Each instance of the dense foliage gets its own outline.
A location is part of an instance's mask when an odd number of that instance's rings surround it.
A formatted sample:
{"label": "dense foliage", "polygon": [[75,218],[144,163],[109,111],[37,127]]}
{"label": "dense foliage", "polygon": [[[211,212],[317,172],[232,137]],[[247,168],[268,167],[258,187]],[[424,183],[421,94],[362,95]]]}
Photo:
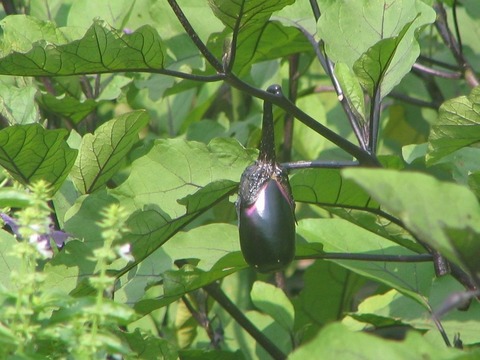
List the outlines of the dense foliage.
{"label": "dense foliage", "polygon": [[[480,5],[477,0],[167,0],[48,0],[42,1],[2,0],[0,58],[0,165],[2,169],[0,251],[0,357],[10,359],[57,358],[196,359],[380,359],[474,359],[480,357],[480,260],[480,90],[477,69],[480,58]],[[289,170],[297,223],[295,261],[282,272],[260,275],[246,264],[240,251],[235,200],[241,173],[256,160],[261,131],[263,101],[273,104],[277,158]],[[281,85],[283,94],[265,91],[272,83]]]}

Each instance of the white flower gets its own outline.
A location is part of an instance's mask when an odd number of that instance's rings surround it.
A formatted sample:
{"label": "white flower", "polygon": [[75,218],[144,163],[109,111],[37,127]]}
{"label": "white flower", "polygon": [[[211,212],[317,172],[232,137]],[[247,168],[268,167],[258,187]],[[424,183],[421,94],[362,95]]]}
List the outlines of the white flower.
{"label": "white flower", "polygon": [[29,243],[34,244],[37,250],[44,258],[52,258],[53,256],[53,252],[50,245],[48,236],[39,234],[32,234],[29,238]]}
{"label": "white flower", "polygon": [[116,251],[119,256],[125,260],[130,261],[134,261],[134,258],[131,254],[131,245],[128,243],[125,244],[117,247],[116,246]]}

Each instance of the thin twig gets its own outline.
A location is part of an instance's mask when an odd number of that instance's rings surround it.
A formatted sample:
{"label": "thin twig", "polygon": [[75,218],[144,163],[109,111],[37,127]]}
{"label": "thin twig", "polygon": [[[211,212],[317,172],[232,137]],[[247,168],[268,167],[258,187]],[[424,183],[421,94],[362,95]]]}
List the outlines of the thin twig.
{"label": "thin twig", "polygon": [[379,167],[381,166],[377,158],[346,139],[339,135],[320,123],[304,112],[288,100],[283,94],[280,87],[278,92],[274,94],[260,90],[242,81],[232,74],[226,74],[226,81],[233,86],[252,95],[261,99],[270,101],[273,104],[278,106],[284,110],[291,113],[293,116],[312,129],[354,157],[364,166],[375,167]]}
{"label": "thin twig", "polygon": [[452,7],[452,11],[454,26],[459,49],[462,54],[463,54],[463,48],[462,41],[459,28],[457,14],[457,9],[458,1],[456,0],[454,0]]}
{"label": "thin twig", "polygon": [[456,61],[463,71],[464,77],[469,86],[473,88],[480,84],[478,79],[472,67],[468,62],[462,52],[462,50],[459,44],[456,40],[448,27],[447,16],[445,9],[442,3],[436,1],[433,7],[437,14],[437,19],[435,23],[437,30],[442,38],[444,42],[450,50]]}
{"label": "thin twig", "polygon": [[230,73],[233,69],[234,64],[236,56],[237,45],[238,37],[240,29],[241,20],[243,16],[244,6],[245,2],[242,1],[240,5],[240,10],[233,29],[232,40],[230,46],[230,48],[226,54],[224,54],[224,73]]}
{"label": "thin twig", "polygon": [[435,77],[432,76],[419,71],[413,68],[412,70],[412,74],[413,74],[421,79],[427,91],[432,99],[433,103],[440,104],[442,104],[445,100],[445,98],[441,90],[436,81]]}
{"label": "thin twig", "polygon": [[374,92],[374,96],[371,100],[370,115],[369,131],[368,142],[368,149],[371,154],[375,154],[377,149],[378,136],[380,119],[381,109],[381,87],[376,85]]}
{"label": "thin twig", "polygon": [[421,62],[430,64],[450,70],[455,71],[459,71],[460,69],[458,65],[452,64],[451,64],[435,59],[422,55],[418,56],[418,61]]}
{"label": "thin twig", "polygon": [[[378,167],[380,164],[377,159],[362,148],[357,146],[318,122],[307,114],[297,107],[285,97],[281,91],[277,94],[271,94],[256,88],[242,81],[232,73],[221,73],[225,70],[223,66],[213,55],[201,40],[187,19],[175,0],[168,0],[169,3],[182,25],[191,39],[208,61],[217,71],[222,79],[237,88],[263,100],[267,100],[288,112],[315,131],[356,158],[362,165]],[[158,69],[159,73],[167,73],[162,69]]]}
{"label": "thin twig", "polygon": [[356,161],[344,161],[322,160],[317,161],[302,161],[290,162],[282,163],[281,165],[284,169],[289,170],[295,170],[313,168],[331,168],[335,169],[349,167],[354,167],[360,164]]}
{"label": "thin twig", "polygon": [[[297,23],[297,26],[312,46],[316,55],[324,70],[331,80],[335,90],[349,122],[361,148],[365,151],[367,149],[366,134],[362,126],[360,126],[361,120],[356,116],[343,92],[334,72],[334,65],[327,56],[324,50],[324,44],[322,40],[318,43],[316,41],[313,35],[308,32],[308,31]],[[320,12],[316,0],[310,0],[310,2],[316,21],[320,18]]]}
{"label": "thin twig", "polygon": [[460,79],[463,75],[459,72],[450,72],[434,69],[418,63],[413,64],[413,69],[415,69],[421,72],[423,72],[427,74],[439,77],[449,79]]}
{"label": "thin twig", "polygon": [[274,360],[283,360],[288,357],[248,319],[245,315],[225,294],[217,283],[211,283],[211,284],[204,286],[204,290],[226,311],[230,314],[234,320],[254,338],[270,355]]}
{"label": "thin twig", "polygon": [[[284,135],[281,160],[286,161],[290,161],[291,157],[293,142],[293,137],[294,117],[289,113],[285,113],[284,122]],[[299,60],[300,54],[295,54],[289,57],[289,86],[288,97],[291,102],[295,104],[297,99],[298,85],[299,74],[298,70]]]}
{"label": "thin twig", "polygon": [[1,0],[3,7],[6,14],[9,15],[17,14],[17,11],[14,3],[13,0]]}
{"label": "thin twig", "polygon": [[176,0],[168,0],[168,2],[173,11],[190,38],[202,54],[210,64],[217,72],[222,73],[224,70],[222,63],[217,59],[215,57],[206,46],[193,28],[183,12],[179,6]]}
{"label": "thin twig", "polygon": [[432,254],[405,255],[379,255],[375,254],[351,253],[333,253],[327,253],[311,255],[300,256],[296,256],[294,260],[314,259],[337,260],[342,260],[384,262],[396,262],[407,263],[428,262],[432,261]]}
{"label": "thin twig", "polygon": [[438,109],[441,104],[442,103],[438,103],[431,101],[431,102],[411,97],[405,94],[393,91],[387,96],[389,97],[398,100],[414,105],[421,107],[434,109]]}
{"label": "thin twig", "polygon": [[432,318],[443,339],[448,348],[452,346],[447,334],[440,320],[433,312],[434,311],[430,311],[432,316]]}

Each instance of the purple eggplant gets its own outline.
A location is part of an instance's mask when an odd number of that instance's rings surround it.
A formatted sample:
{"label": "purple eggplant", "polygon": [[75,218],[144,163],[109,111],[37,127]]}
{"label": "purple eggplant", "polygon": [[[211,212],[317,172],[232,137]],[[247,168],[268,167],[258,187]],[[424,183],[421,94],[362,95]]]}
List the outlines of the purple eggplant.
{"label": "purple eggplant", "polygon": [[[264,105],[264,113],[262,135],[259,157],[255,164],[248,167],[242,175],[239,188],[239,195],[237,206],[241,249],[246,262],[260,272],[271,272],[283,269],[293,260],[295,253],[295,204],[292,197],[287,172],[275,161],[272,108],[270,103],[266,101]],[[279,92],[279,87],[270,87],[269,91],[274,90]]]}

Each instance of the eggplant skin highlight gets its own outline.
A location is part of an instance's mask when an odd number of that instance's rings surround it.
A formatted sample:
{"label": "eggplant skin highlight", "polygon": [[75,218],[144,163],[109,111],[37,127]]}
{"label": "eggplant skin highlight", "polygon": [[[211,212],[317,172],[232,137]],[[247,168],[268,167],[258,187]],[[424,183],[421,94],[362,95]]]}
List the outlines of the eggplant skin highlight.
{"label": "eggplant skin highlight", "polygon": [[259,272],[266,273],[278,271],[284,268],[293,260],[295,253],[295,225],[294,202],[292,198],[287,176],[282,169],[274,165],[275,169],[257,163],[246,169],[242,177],[239,194],[238,208],[240,244],[243,255],[247,263]]}

